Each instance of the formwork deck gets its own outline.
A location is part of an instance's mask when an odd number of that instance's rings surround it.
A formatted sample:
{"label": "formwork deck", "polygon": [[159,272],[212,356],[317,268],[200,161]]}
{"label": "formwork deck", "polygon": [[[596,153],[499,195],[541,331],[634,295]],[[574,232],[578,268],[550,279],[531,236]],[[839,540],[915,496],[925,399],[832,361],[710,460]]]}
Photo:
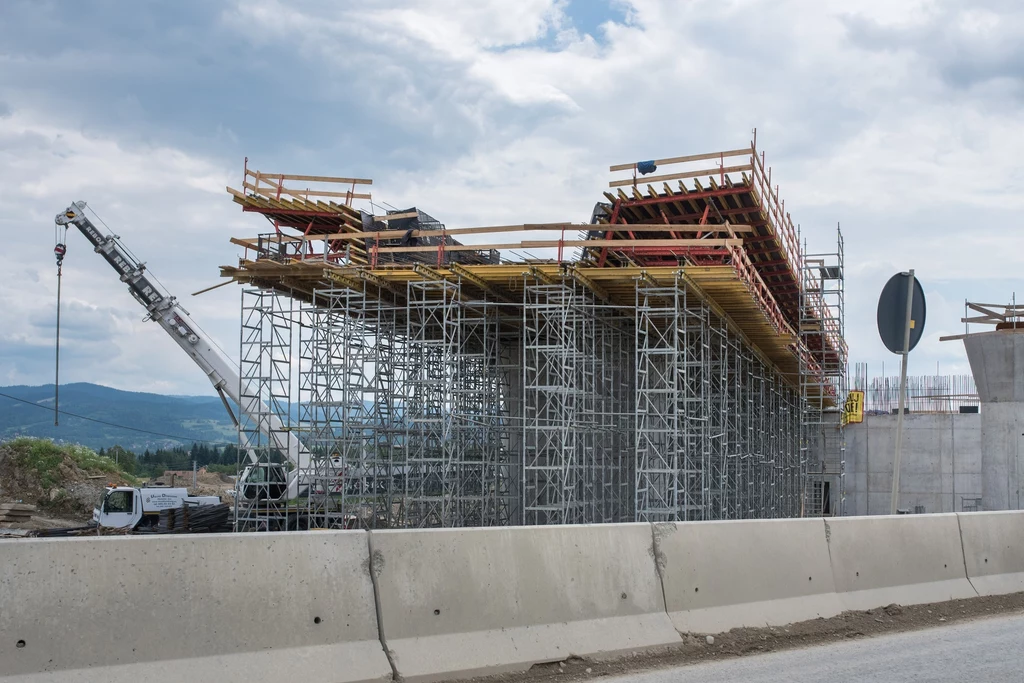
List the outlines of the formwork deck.
{"label": "formwork deck", "polygon": [[[632,263],[648,266],[683,259],[696,266],[731,264],[768,317],[782,318],[774,324],[780,334],[786,334],[785,327],[804,332],[807,343],[829,365],[845,364],[846,346],[837,327],[829,324],[824,306],[805,291],[805,265],[797,231],[776,186],[772,186],[771,169],[766,167],[763,155],[754,146],[722,152],[661,159],[612,166],[609,171],[627,175],[611,181],[604,212],[608,224],[599,235],[606,239],[705,238],[714,224],[739,224],[747,226],[740,249],[666,246],[642,249],[626,258]],[[587,249],[583,259],[600,265],[619,264],[623,261],[611,248]],[[666,227],[663,233],[635,235],[630,228],[635,223],[662,222]],[[639,169],[653,173],[670,166],[673,172],[645,176]]]}
{"label": "formwork deck", "polygon": [[780,335],[732,266],[671,267],[661,266],[642,268],[637,266],[601,267],[577,266],[569,269],[556,262],[462,266],[457,270],[433,266],[376,268],[327,266],[321,261],[292,260],[282,263],[264,259],[241,261],[238,267],[222,266],[221,275],[235,280],[287,292],[300,299],[311,300],[314,291],[344,284],[359,288],[389,304],[404,305],[407,283],[440,279],[460,284],[468,300],[488,298],[494,305],[522,306],[524,279],[559,281],[574,277],[593,287],[596,297],[604,303],[627,310],[635,308],[637,283],[671,287],[679,273],[692,290],[704,297],[720,316],[791,383],[796,384],[799,365],[794,346],[798,338],[790,329]]}
{"label": "formwork deck", "polygon": [[[638,283],[669,285],[682,270],[685,282],[715,307],[716,311],[789,381],[796,384],[801,370],[821,373],[846,365],[846,345],[828,312],[805,288],[805,266],[796,230],[761,155],[755,147],[612,166],[611,172],[632,174],[611,182],[606,204],[597,206],[592,224],[556,223],[449,229],[439,223],[427,225],[415,219],[426,215],[414,209],[375,216],[350,207],[357,186],[371,181],[359,179],[258,173],[247,168],[242,191],[226,188],[244,211],[265,215],[275,232],[231,240],[246,250],[238,266],[223,266],[220,273],[237,281],[288,292],[309,300],[314,291],[343,284],[358,288],[389,303],[402,304],[409,282],[439,280],[458,284],[467,300],[486,299],[496,304],[523,306],[524,277],[552,282],[574,280],[586,286],[599,302],[627,309],[635,306]],[[557,248],[557,259],[508,262],[502,254],[535,248]],[[558,232],[558,239],[508,239],[535,231]],[[675,172],[643,176],[637,168],[673,166]],[[456,237],[480,240],[482,235],[498,235],[488,244],[461,244]]]}

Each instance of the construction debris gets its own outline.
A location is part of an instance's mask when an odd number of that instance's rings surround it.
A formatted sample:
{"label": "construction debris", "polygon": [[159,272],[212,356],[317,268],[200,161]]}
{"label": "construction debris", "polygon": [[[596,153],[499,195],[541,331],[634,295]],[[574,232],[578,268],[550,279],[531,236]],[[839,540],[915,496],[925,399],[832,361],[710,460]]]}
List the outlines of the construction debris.
{"label": "construction debris", "polygon": [[0,504],[0,522],[9,522],[16,523],[29,521],[36,511],[36,506],[28,504],[12,503]]}

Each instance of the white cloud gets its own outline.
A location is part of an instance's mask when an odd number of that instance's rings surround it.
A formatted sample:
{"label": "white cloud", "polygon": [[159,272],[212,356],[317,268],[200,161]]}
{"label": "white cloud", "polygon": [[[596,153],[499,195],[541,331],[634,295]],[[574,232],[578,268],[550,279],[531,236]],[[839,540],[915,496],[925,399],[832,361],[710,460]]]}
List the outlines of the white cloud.
{"label": "white cloud", "polygon": [[[235,59],[273,70],[276,55],[285,54],[304,90],[324,92],[324,98],[295,104],[294,124],[234,129],[223,135],[236,148],[262,150],[274,139],[274,170],[373,176],[375,197],[398,206],[416,205],[452,226],[572,220],[585,221],[604,188],[609,164],[743,146],[754,126],[788,205],[814,252],[831,249],[836,222],[843,223],[847,249],[848,331],[853,357],[880,364],[884,354],[874,332],[874,299],[887,277],[898,268],[916,267],[933,303],[926,340],[918,353],[922,372],[963,354],[932,339],[932,331],[956,329],[961,297],[1007,299],[1023,243],[1012,228],[1021,208],[1021,118],[1024,12],[1007,0],[970,4],[941,0],[809,2],[802,0],[621,0],[628,20],[603,23],[600,43],[573,27],[573,4],[554,0],[453,2],[361,2],[247,0],[226,6],[220,27],[242,42]],[[13,99],[0,123],[0,181],[17,190],[0,196],[2,226],[24,258],[2,257],[16,277],[0,285],[0,301],[8,311],[51,307],[53,283],[47,226],[53,214],[73,199],[86,198],[178,296],[215,282],[216,266],[234,260],[227,235],[252,235],[264,229],[259,218],[240,214],[221,189],[238,181],[236,164],[162,141],[131,145],[115,132],[102,137],[85,136],[68,110],[59,121],[38,118]],[[134,323],[111,334],[111,357],[98,360],[93,380],[174,384],[173,391],[203,391],[185,358],[166,342],[173,373],[149,372],[143,351],[160,348],[159,331]],[[101,261],[72,239],[68,266],[73,298],[101,306],[98,317],[135,306]],[[237,344],[237,289],[224,288],[185,303],[232,350]],[[324,145],[297,143],[310,106],[331,114],[316,134]],[[127,94],[112,105],[121,117],[153,110]],[[277,105],[295,96],[256,79],[251,86]],[[348,154],[349,146],[372,132],[381,143],[372,153]]]}
{"label": "white cloud", "polygon": [[[86,200],[154,274],[230,349],[237,338],[237,291],[221,290],[192,301],[189,293],[217,281],[217,265],[236,260],[227,236],[248,228],[222,192],[229,172],[215,162],[165,146],[127,148],[111,138],[86,135],[79,131],[51,124],[32,112],[16,111],[0,120],[0,181],[7,190],[0,199],[0,228],[5,236],[4,277],[0,283],[0,305],[5,323],[0,331],[0,377],[6,382],[40,383],[52,377],[52,356],[42,350],[53,349],[56,308],[56,269],[53,256],[53,217],[73,201]],[[63,380],[93,381],[125,389],[193,393],[203,389],[204,376],[155,324],[141,322],[145,312],[133,299],[113,271],[74,228],[67,236],[68,253],[64,266],[62,318]]]}
{"label": "white cloud", "polygon": [[[469,150],[411,174],[389,168],[376,185],[404,205],[416,203],[450,224],[465,225],[550,220],[584,220],[600,194],[608,163],[741,146],[754,125],[790,208],[814,251],[830,250],[837,221],[845,226],[848,261],[849,320],[853,357],[881,358],[873,321],[875,295],[894,270],[916,265],[934,297],[933,329],[956,327],[960,311],[937,302],[958,299],[962,291],[1005,298],[1010,293],[997,291],[1015,271],[1023,239],[1007,229],[1021,207],[1019,158],[1024,150],[1019,108],[991,108],[990,97],[1003,97],[1010,84],[989,83],[986,90],[953,96],[948,78],[916,49],[883,37],[943,35],[960,50],[988,54],[987,44],[997,32],[999,45],[1024,35],[1021,25],[992,20],[1005,14],[1006,7],[962,11],[946,2],[690,2],[682,12],[678,3],[661,0],[632,0],[627,24],[606,24],[604,46],[575,34],[556,48],[536,40],[570,21],[555,4],[523,3],[519,33],[506,32],[509,3],[480,3],[472,14],[437,14],[433,4],[412,3],[384,11],[374,4],[357,13],[320,5],[292,5],[291,17],[319,18],[316,43],[332,34],[363,38],[377,60],[404,74],[404,101],[429,101],[428,91],[441,79],[452,85],[449,94],[478,126],[465,132],[473,139]],[[922,364],[963,352],[926,341],[922,347]],[[882,35],[881,46],[864,41],[865,26]],[[438,62],[450,69],[440,75],[431,69]],[[466,82],[485,86],[483,91],[459,85]]]}

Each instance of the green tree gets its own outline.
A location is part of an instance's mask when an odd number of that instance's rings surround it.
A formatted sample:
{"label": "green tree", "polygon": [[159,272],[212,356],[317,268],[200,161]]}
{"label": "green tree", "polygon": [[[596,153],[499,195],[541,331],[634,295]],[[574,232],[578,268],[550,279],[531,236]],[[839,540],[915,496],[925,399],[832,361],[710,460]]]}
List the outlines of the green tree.
{"label": "green tree", "polygon": [[119,445],[114,445],[110,450],[105,453],[106,457],[112,459],[119,468],[128,473],[134,475],[137,471],[137,458],[133,452],[123,448]]}

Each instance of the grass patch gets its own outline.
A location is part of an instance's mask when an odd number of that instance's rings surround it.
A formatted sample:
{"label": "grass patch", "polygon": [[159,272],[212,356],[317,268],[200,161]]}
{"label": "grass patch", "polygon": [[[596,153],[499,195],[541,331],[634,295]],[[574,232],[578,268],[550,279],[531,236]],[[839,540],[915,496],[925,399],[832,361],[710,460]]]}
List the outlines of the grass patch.
{"label": "grass patch", "polygon": [[4,444],[13,455],[14,462],[17,466],[35,473],[42,488],[48,490],[62,483],[62,467],[68,459],[80,469],[92,472],[100,472],[118,474],[131,480],[135,479],[119,469],[113,460],[105,456],[101,456],[87,447],[79,445],[58,445],[46,440],[23,437]]}

